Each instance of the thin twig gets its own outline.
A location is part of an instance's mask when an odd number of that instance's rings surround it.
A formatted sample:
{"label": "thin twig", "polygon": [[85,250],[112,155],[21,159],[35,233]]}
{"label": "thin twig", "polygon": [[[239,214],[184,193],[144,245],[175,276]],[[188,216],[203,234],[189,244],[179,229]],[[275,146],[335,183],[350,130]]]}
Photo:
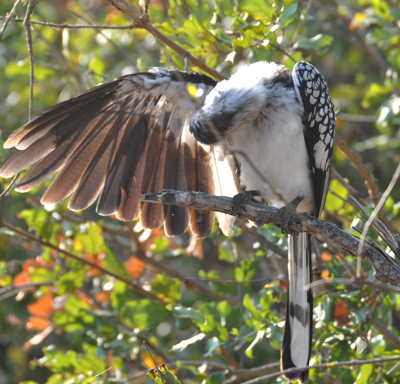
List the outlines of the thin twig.
{"label": "thin twig", "polygon": [[[92,28],[99,29],[111,29],[120,30],[133,29],[137,28],[135,24],[130,24],[126,26],[111,26],[105,25],[87,24],[89,25],[81,24],[60,24],[48,22],[30,21],[30,24],[45,26],[53,28],[62,29],[94,29]],[[20,22],[24,22],[24,19],[18,18],[11,18],[10,22],[11,21]],[[5,17],[0,15],[0,20],[9,18],[9,16]],[[20,1],[22,0],[17,0]],[[1,39],[1,34],[0,37]]]}
{"label": "thin twig", "polygon": [[375,319],[371,321],[371,323],[380,333],[384,335],[386,339],[390,340],[396,347],[398,349],[400,349],[400,341],[399,337],[389,330],[380,320],[376,319]]}
{"label": "thin twig", "polygon": [[27,9],[23,23],[25,30],[26,34],[26,38],[29,56],[30,62],[30,82],[29,105],[29,120],[33,119],[32,118],[33,110],[33,96],[34,74],[34,60],[32,42],[31,27],[30,22],[30,18],[34,10],[35,0],[29,0]]}
{"label": "thin twig", "polygon": [[384,290],[400,294],[400,288],[393,286],[379,283],[371,281],[361,278],[354,278],[350,279],[342,278],[335,278],[327,280],[322,279],[314,282],[304,287],[305,290],[309,289],[313,289],[320,286],[337,284],[342,285],[370,286],[376,288],[380,290]]}
{"label": "thin twig", "polygon": [[367,203],[365,199],[365,195],[361,192],[357,190],[347,182],[346,181],[339,173],[336,169],[332,167],[331,169],[331,173],[332,177],[336,179],[340,184],[348,190],[351,195],[355,196],[360,203],[362,203],[363,206],[367,206]]}
{"label": "thin twig", "polygon": [[[344,113],[341,112],[337,117],[338,120],[342,120],[351,122],[366,123],[376,123],[376,122],[379,118],[379,116],[371,115],[359,115]],[[400,125],[400,118],[396,118],[391,121],[392,124],[396,125]]]}
{"label": "thin twig", "polygon": [[[125,60],[126,61],[131,64],[131,66],[135,67],[135,64],[127,54],[111,39],[99,29],[96,28],[97,32],[105,39],[106,39],[108,43],[110,43],[113,47]],[[65,3],[59,3],[63,6],[72,14],[77,17],[82,19],[90,24],[90,20],[88,19],[84,16],[72,10],[65,6]],[[93,28],[95,28],[94,25]]]}
{"label": "thin twig", "polygon": [[0,31],[0,39],[2,38],[5,31],[9,23],[12,19],[12,17],[15,12],[17,7],[21,1],[22,0],[16,0],[11,10],[7,15],[7,16],[1,18],[5,20],[2,27]]}
{"label": "thin twig", "polygon": [[[359,172],[364,179],[371,199],[374,207],[378,204],[381,196],[377,185],[374,177],[358,157],[348,146],[340,136],[337,133],[335,136],[335,144],[347,157],[353,164]],[[387,218],[384,211],[380,211],[378,216],[381,221],[394,233],[398,233],[399,229]]]}
{"label": "thin twig", "polygon": [[253,228],[249,228],[242,220],[236,218],[235,223],[238,227],[242,229],[242,231],[248,234],[254,238],[261,244],[275,253],[284,259],[287,259],[287,253],[274,243],[268,240],[262,235],[259,233]]}
{"label": "thin twig", "polygon": [[260,383],[266,380],[273,379],[279,377],[284,374],[293,373],[306,370],[317,369],[331,368],[338,367],[344,367],[349,366],[351,367],[369,364],[383,363],[388,362],[400,360],[400,355],[395,357],[383,358],[378,358],[358,360],[354,360],[339,362],[341,361],[335,361],[327,363],[297,368],[293,368],[263,376],[241,383],[242,384],[255,384]]}
{"label": "thin twig", "polygon": [[8,191],[10,191],[13,186],[18,180],[20,173],[17,173],[12,180],[8,186],[0,195],[0,199],[1,199],[7,195]]}
{"label": "thin twig", "polygon": [[360,278],[361,276],[361,254],[366,237],[371,225],[385,203],[393,189],[400,175],[400,162],[392,178],[392,179],[384,193],[383,193],[379,202],[365,224],[360,241],[357,253],[358,254],[357,267],[357,277]]}
{"label": "thin twig", "polygon": [[163,375],[156,362],[152,354],[147,346],[147,344],[145,340],[144,339],[143,344],[145,348],[149,354],[155,366],[155,370],[159,373],[162,383],[164,383],[164,379],[163,381],[162,376]]}

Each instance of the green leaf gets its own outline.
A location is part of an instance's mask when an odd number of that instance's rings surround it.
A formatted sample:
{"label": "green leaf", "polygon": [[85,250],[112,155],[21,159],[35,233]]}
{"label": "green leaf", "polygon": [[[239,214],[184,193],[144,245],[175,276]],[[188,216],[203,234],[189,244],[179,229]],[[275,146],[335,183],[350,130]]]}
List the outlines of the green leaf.
{"label": "green leaf", "polygon": [[173,313],[176,317],[181,318],[189,318],[193,320],[198,323],[203,324],[205,320],[206,319],[202,316],[201,312],[193,308],[186,308],[182,306],[175,306],[172,310]]}
{"label": "green leaf", "polygon": [[262,317],[260,311],[257,310],[253,303],[251,298],[249,294],[246,294],[243,301],[243,306],[250,311],[253,317],[253,319],[257,319],[258,321],[262,321]]}
{"label": "green leaf", "polygon": [[120,318],[123,323],[127,326],[131,328],[137,328],[142,331],[152,326],[157,325],[164,321],[168,313],[168,312],[163,305],[157,302],[152,301],[148,299],[139,299],[141,300],[128,301],[121,309],[120,314]]}
{"label": "green leaf", "polygon": [[117,310],[120,310],[127,301],[128,301],[129,293],[128,285],[124,282],[118,281],[113,285],[113,290],[111,294],[111,303],[113,308]]}
{"label": "green leaf", "polygon": [[99,254],[104,248],[104,240],[102,236],[102,231],[101,227],[97,224],[90,222],[81,227],[85,229],[86,233],[79,233],[74,238],[82,243],[84,252],[91,253],[89,254],[95,255]]}
{"label": "green leaf", "polygon": [[26,381],[22,381],[18,383],[20,384],[39,384],[35,381],[30,380]]}
{"label": "green leaf", "polygon": [[266,19],[271,21],[274,14],[274,10],[271,4],[266,0],[238,0],[239,6],[241,10],[249,13],[254,19],[259,20]]}
{"label": "green leaf", "polygon": [[115,273],[118,275],[127,279],[131,279],[131,277],[128,272],[125,265],[118,257],[109,247],[105,245],[104,248],[106,254],[103,260],[104,264],[104,268],[105,268],[110,271]]}
{"label": "green leaf", "polygon": [[38,283],[42,282],[53,281],[57,280],[57,274],[53,271],[49,269],[40,267],[36,267],[38,268],[33,268],[29,271],[29,275],[31,279],[34,283]]}
{"label": "green leaf", "polygon": [[206,349],[207,351],[205,355],[204,353],[204,357],[209,358],[211,358],[214,354],[214,353],[218,348],[220,345],[218,338],[214,337],[213,337],[209,339],[206,344]]}
{"label": "green leaf", "polygon": [[256,336],[252,343],[249,346],[245,351],[245,353],[249,358],[253,358],[253,349],[256,344],[263,339],[264,335],[265,335],[265,331],[259,330],[261,331],[258,331]]}
{"label": "green leaf", "polygon": [[246,260],[241,262],[239,267],[235,268],[235,276],[236,280],[240,282],[247,281],[251,281],[257,272],[259,263],[259,259],[255,259],[253,260]]}
{"label": "green leaf", "polygon": [[71,292],[81,287],[82,287],[83,284],[87,274],[87,272],[86,268],[81,270],[64,273],[56,284],[59,288],[57,292],[58,295],[62,295],[68,292]]}
{"label": "green leaf", "polygon": [[370,382],[371,376],[372,373],[374,369],[374,365],[372,364],[364,364],[366,365],[362,365],[360,369],[360,372],[354,384],[367,384]]}
{"label": "green leaf", "polygon": [[171,278],[164,275],[158,274],[156,278],[151,283],[152,292],[156,294],[158,297],[163,298],[166,302],[170,303],[174,303],[180,300],[181,294],[179,291],[180,287],[180,283],[179,279]]}
{"label": "green leaf", "polygon": [[319,53],[323,53],[327,47],[329,47],[333,40],[333,37],[327,35],[319,34],[312,38],[308,38],[302,39],[295,43],[293,46],[295,49],[303,48],[304,49],[312,49]]}
{"label": "green leaf", "polygon": [[24,219],[28,226],[29,231],[36,231],[37,235],[42,237],[49,238],[50,234],[50,227],[49,223],[50,221],[51,213],[47,211],[42,207],[35,207],[37,208],[23,210],[16,216],[21,219]]}
{"label": "green leaf", "polygon": [[226,372],[224,371],[222,372],[218,372],[212,373],[209,377],[208,384],[222,384],[224,381],[226,377]]}
{"label": "green leaf", "polygon": [[148,377],[158,384],[181,384],[181,383],[175,375],[171,373],[165,364],[163,364],[157,369],[153,369],[145,375]]}
{"label": "green leaf", "polygon": [[231,252],[229,241],[226,240],[220,244],[219,249],[219,260],[224,261],[226,261],[232,263],[234,260],[233,256]]}
{"label": "green leaf", "polygon": [[280,24],[284,26],[286,26],[290,24],[294,18],[296,14],[298,7],[298,3],[294,3],[290,5],[285,9],[280,18]]}

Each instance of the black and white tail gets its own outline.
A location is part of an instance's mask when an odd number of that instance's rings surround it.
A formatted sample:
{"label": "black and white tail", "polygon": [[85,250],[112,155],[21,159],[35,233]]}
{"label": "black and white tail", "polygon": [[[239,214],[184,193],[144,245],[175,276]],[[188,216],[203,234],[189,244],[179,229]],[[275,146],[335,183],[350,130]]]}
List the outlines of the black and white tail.
{"label": "black and white tail", "polygon": [[[313,306],[311,289],[305,290],[305,287],[309,285],[312,279],[311,268],[311,250],[310,235],[306,233],[301,233],[297,236],[289,236],[288,241],[288,292],[286,314],[286,321],[281,352],[281,370],[297,367],[308,366],[311,351],[312,331],[312,310]],[[298,380],[302,383],[308,383],[308,371],[301,371],[295,373],[284,375],[289,380]]]}

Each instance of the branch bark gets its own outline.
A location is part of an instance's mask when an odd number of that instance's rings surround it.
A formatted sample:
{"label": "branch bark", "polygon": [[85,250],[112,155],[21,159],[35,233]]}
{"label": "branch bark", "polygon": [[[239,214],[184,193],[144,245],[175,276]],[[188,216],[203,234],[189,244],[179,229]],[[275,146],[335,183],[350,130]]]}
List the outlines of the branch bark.
{"label": "branch bark", "polygon": [[[357,237],[342,230],[334,224],[329,223],[307,214],[302,214],[303,220],[293,215],[290,218],[289,226],[291,230],[301,232],[306,232],[328,243],[332,246],[338,247],[351,254],[357,256],[360,239]],[[141,200],[145,202],[159,203],[189,207],[200,210],[224,212],[231,215],[235,215],[232,209],[232,199],[228,197],[214,196],[199,192],[184,192],[172,190],[164,190],[158,193],[142,195]],[[375,277],[385,283],[389,283],[396,286],[400,286],[400,267],[394,259],[384,252],[381,248],[377,248],[371,244],[365,243],[361,253],[361,258],[373,267]],[[279,227],[286,223],[288,218],[283,215],[278,216],[279,209],[256,203],[250,202],[245,202],[245,211],[241,213],[242,217],[255,221],[260,221],[267,224],[273,224]]]}

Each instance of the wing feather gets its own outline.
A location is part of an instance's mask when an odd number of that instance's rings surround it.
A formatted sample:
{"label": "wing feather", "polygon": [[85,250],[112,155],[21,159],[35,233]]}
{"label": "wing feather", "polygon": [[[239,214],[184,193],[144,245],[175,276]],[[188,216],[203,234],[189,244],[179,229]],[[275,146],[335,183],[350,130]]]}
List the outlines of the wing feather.
{"label": "wing feather", "polygon": [[303,123],[305,130],[305,139],[310,161],[310,165],[312,172],[315,203],[315,214],[318,218],[321,214],[325,203],[329,183],[330,165],[333,152],[333,143],[335,131],[335,114],[334,107],[327,84],[324,78],[316,68],[310,64],[305,62],[298,62],[295,66],[293,72],[293,80],[296,93],[303,110]]}
{"label": "wing feather", "polygon": [[[166,188],[201,191],[215,194],[215,180],[211,157],[206,148],[196,142],[189,130],[189,119],[203,105],[206,95],[216,86],[216,81],[202,74],[157,69],[151,72],[125,76],[114,81],[94,88],[70,100],[61,103],[47,110],[10,135],[5,144],[6,149],[14,147],[19,151],[0,169],[0,177],[10,177],[25,169],[31,167],[18,184],[17,191],[26,192],[58,172],[54,180],[41,199],[44,204],[54,204],[71,195],[69,206],[71,210],[82,210],[98,199],[97,210],[99,214],[108,215],[115,214],[120,220],[133,220],[141,213],[142,224],[148,228],[157,228],[165,223],[166,233],[170,236],[182,233],[190,226],[194,235],[203,238],[211,231],[215,214],[211,213],[199,223],[198,212],[187,208],[140,203],[140,194],[154,192]],[[200,97],[192,98],[186,88],[190,82],[203,91]]]}

